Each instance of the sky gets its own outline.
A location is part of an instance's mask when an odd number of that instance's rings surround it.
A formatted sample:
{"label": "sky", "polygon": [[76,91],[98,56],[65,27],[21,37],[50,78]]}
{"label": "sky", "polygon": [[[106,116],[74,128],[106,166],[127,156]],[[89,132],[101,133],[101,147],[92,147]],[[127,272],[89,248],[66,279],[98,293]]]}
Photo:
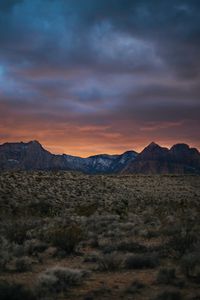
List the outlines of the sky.
{"label": "sky", "polygon": [[62,0],[0,0],[0,143],[36,140],[53,153],[65,153],[84,157],[99,153],[121,153],[127,150],[141,151],[146,145],[153,141],[168,147],[176,143],[183,142],[200,149],[200,0]]}

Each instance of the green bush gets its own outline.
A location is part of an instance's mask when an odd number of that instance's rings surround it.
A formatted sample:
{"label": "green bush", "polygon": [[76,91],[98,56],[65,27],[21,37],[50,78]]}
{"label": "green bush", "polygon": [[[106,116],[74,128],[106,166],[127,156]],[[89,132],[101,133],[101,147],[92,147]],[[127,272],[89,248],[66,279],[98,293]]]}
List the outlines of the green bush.
{"label": "green bush", "polygon": [[56,228],[49,232],[48,235],[49,242],[52,243],[53,246],[57,247],[62,250],[63,250],[68,254],[69,254],[73,253],[76,249],[77,246],[83,238],[83,232],[81,228],[79,226],[75,225],[70,225],[72,226],[61,228]]}

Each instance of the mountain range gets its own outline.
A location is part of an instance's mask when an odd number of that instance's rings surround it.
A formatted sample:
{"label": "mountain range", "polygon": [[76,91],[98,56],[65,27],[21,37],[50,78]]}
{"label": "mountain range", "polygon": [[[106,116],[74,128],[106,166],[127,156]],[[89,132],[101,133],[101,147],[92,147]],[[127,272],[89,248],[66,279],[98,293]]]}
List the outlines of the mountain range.
{"label": "mountain range", "polygon": [[27,143],[5,143],[0,146],[0,171],[25,170],[29,171],[34,170],[62,170],[77,171],[89,174],[200,174],[200,152],[195,148],[191,148],[186,144],[176,144],[169,149],[164,147],[162,147],[155,143],[150,144],[140,153],[133,151],[128,151],[120,155],[113,155],[103,154],[92,156],[85,158],[63,154],[64,155],[55,155],[44,149],[38,141],[31,141]]}

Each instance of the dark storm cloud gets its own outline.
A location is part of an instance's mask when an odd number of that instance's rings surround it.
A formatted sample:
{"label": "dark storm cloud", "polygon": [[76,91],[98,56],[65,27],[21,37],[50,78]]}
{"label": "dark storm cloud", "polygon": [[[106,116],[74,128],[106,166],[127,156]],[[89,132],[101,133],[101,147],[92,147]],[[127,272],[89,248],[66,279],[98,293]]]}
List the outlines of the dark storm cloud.
{"label": "dark storm cloud", "polygon": [[[25,59],[36,67],[41,63],[45,64],[49,63],[50,66],[61,65],[94,65],[98,63],[98,57],[100,60],[99,66],[109,67],[115,69],[116,65],[115,55],[111,58],[106,51],[102,51],[102,60],[98,53],[99,48],[95,49],[95,45],[91,45],[92,41],[100,43],[108,43],[108,39],[112,39],[112,33],[116,31],[116,35],[121,36],[121,42],[128,43],[128,39],[132,37],[136,39],[136,43],[144,39],[148,42],[156,43],[158,55],[166,59],[169,64],[176,69],[187,67],[189,65],[194,68],[194,71],[188,70],[189,75],[197,74],[197,67],[193,62],[191,66],[191,56],[198,55],[199,31],[200,26],[199,17],[199,5],[197,1],[123,1],[119,0],[115,1],[93,1],[89,0],[69,1],[52,1],[54,0],[34,1],[27,0],[21,3],[19,2],[14,11],[5,14],[1,14],[1,29],[0,36],[2,52],[11,59],[19,62]],[[126,69],[132,69],[134,72],[135,64],[129,65],[130,56],[126,58],[125,52],[125,59],[118,62],[123,66],[123,62]],[[119,40],[114,39],[113,46],[117,51],[120,46],[120,37]],[[141,61],[136,67],[143,65],[143,60],[137,56],[136,59]],[[122,45],[121,52],[128,50]],[[145,51],[149,51],[148,46]],[[130,46],[134,46],[133,42]]]}
{"label": "dark storm cloud", "polygon": [[[98,140],[102,143],[109,137],[115,141],[120,133],[127,141],[133,135],[141,134],[143,141],[148,138],[147,132],[151,132],[157,137],[162,135],[174,137],[183,136],[190,141],[193,136],[193,144],[199,145],[197,135],[199,123],[198,116],[200,97],[200,1],[194,0],[95,0],[0,0],[0,87],[1,123],[0,129],[4,131],[1,136],[7,136],[6,128],[2,125],[15,123],[21,131],[22,117],[29,129],[34,131],[34,119],[43,128],[51,126],[65,132],[74,128],[77,133],[77,139],[86,134],[86,139],[90,140],[89,133],[98,128],[102,130]],[[79,126],[83,127],[83,133],[76,130]],[[126,144],[125,139],[119,142]],[[143,142],[138,138],[139,144]]]}
{"label": "dark storm cloud", "polygon": [[22,0],[1,0],[0,5],[0,10],[5,11],[3,12],[8,12],[14,8],[14,6],[24,1]]}

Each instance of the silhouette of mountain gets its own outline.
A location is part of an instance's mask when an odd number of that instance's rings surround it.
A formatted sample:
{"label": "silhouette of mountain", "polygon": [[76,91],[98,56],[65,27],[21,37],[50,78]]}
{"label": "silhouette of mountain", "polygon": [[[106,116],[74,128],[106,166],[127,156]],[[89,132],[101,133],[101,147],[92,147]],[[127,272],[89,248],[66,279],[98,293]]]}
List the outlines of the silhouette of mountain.
{"label": "silhouette of mountain", "polygon": [[137,157],[134,161],[126,165],[122,171],[122,173],[151,174],[195,174],[200,173],[200,154],[197,149],[191,148],[185,144],[177,144],[173,146],[170,150],[166,148],[160,146],[154,143],[149,144]]}
{"label": "silhouette of mountain", "polygon": [[19,142],[21,143],[6,143],[0,146],[0,170],[67,170],[78,171],[90,174],[105,173],[111,173],[119,171],[124,168],[125,165],[135,159],[137,153],[133,151],[126,152],[120,155],[105,155],[107,154],[92,156],[87,158],[83,158],[64,154],[62,155],[56,155],[52,154],[43,148],[39,142],[35,141],[32,141],[27,143]]}
{"label": "silhouette of mountain", "polygon": [[120,155],[111,155],[103,154],[92,156],[85,158],[63,154],[64,155],[55,155],[44,149],[38,141],[33,141],[26,143],[7,143],[0,145],[0,171],[19,170],[25,170],[29,171],[34,170],[62,170],[79,171],[88,174],[140,174],[200,174],[200,154],[198,150],[194,148],[190,148],[187,144],[176,144],[170,149],[162,147],[153,142],[146,147],[142,152],[138,154],[134,151],[128,151]]}

